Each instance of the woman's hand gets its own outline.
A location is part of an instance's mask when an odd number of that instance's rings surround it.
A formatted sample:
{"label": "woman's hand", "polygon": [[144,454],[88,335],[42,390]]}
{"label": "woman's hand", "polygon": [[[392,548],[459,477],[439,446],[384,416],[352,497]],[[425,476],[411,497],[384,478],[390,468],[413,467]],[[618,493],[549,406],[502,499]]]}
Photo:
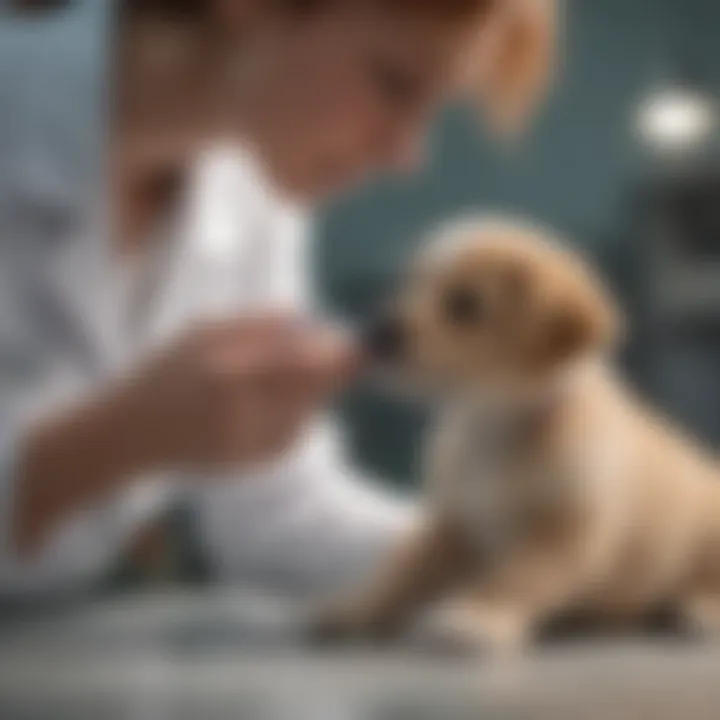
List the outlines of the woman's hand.
{"label": "woman's hand", "polygon": [[345,338],[325,328],[303,325],[286,317],[221,322],[199,328],[145,366],[125,387],[128,431],[138,438],[138,448],[145,464],[160,466],[209,466],[246,465],[271,459],[292,444],[307,421],[350,377],[356,363],[353,348]]}
{"label": "woman's hand", "polygon": [[200,327],[149,361],[124,383],[107,388],[80,405],[39,422],[25,437],[21,452],[14,518],[14,539],[19,554],[35,553],[50,529],[74,511],[97,502],[146,471],[186,468],[242,467],[274,458],[292,444],[311,415],[351,376],[356,362],[352,346],[336,333],[285,318],[263,318],[252,320],[233,320]]}

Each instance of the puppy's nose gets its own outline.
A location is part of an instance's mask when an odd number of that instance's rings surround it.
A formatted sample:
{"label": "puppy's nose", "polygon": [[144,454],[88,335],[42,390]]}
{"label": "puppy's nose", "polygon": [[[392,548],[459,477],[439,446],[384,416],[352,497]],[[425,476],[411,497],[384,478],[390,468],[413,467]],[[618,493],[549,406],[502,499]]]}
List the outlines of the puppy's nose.
{"label": "puppy's nose", "polygon": [[403,355],[407,344],[407,331],[401,320],[395,317],[388,316],[380,319],[372,324],[366,329],[363,340],[364,350],[371,359],[385,362],[397,360]]}

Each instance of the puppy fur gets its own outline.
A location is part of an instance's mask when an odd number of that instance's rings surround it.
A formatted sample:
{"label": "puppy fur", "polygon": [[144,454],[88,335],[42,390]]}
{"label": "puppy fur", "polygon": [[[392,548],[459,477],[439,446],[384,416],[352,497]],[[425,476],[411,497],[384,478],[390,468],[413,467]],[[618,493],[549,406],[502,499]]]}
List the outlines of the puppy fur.
{"label": "puppy fur", "polygon": [[546,232],[510,220],[470,220],[440,231],[421,254],[391,314],[405,341],[383,364],[437,401],[437,426],[429,443],[425,467],[426,513],[374,583],[323,614],[317,628],[327,636],[360,638],[396,632],[428,604],[451,600],[448,618],[453,630],[477,647],[497,651],[516,650],[532,639],[546,622],[578,612],[605,628],[630,628],[657,608],[671,605],[691,628],[706,634],[720,633],[720,473],[714,457],[633,396],[616,375],[608,358],[622,331],[619,314],[591,269]]}

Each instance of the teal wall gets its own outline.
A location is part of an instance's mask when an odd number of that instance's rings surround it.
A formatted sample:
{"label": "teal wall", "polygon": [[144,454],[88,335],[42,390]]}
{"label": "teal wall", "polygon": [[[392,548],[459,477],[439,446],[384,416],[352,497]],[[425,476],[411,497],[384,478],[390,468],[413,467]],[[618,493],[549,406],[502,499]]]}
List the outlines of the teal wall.
{"label": "teal wall", "polygon": [[[409,252],[424,227],[440,218],[474,207],[518,211],[557,227],[581,243],[598,244],[622,231],[627,193],[636,176],[646,171],[646,159],[632,132],[632,115],[641,96],[662,79],[674,56],[680,55],[696,64],[716,88],[720,77],[720,2],[716,0],[567,0],[564,63],[556,93],[531,134],[518,147],[499,149],[479,131],[469,111],[455,110],[442,119],[431,143],[432,161],[422,175],[407,181],[382,183],[338,204],[327,215],[320,256],[320,275],[325,294],[333,306],[362,314],[372,301],[378,282]],[[361,395],[350,402],[349,416],[360,460],[394,478],[413,479],[419,422],[416,415],[385,400]]]}

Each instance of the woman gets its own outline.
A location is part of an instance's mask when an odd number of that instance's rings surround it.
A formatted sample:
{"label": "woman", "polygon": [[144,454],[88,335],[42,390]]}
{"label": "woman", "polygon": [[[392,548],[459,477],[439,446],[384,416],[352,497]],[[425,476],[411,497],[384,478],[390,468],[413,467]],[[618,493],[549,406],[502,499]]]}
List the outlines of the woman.
{"label": "woman", "polygon": [[[355,361],[352,346],[318,322],[299,322],[308,309],[301,268],[306,208],[382,169],[412,170],[421,154],[422,139],[436,108],[462,91],[477,90],[492,119],[508,125],[520,117],[544,84],[552,35],[552,0],[120,0],[70,5],[65,16],[48,14],[5,26],[0,44],[0,268],[0,356],[2,461],[0,589],[14,595],[88,584],[116,559],[179,492],[195,498],[207,549],[221,574],[315,584],[338,581],[344,571],[358,569],[402,527],[406,512],[392,500],[355,481],[325,425],[311,421],[333,391],[351,378]],[[72,12],[85,13],[96,31],[76,36],[70,30]],[[234,148],[216,160],[206,149],[220,143]],[[17,2],[26,9],[69,3]]]}

